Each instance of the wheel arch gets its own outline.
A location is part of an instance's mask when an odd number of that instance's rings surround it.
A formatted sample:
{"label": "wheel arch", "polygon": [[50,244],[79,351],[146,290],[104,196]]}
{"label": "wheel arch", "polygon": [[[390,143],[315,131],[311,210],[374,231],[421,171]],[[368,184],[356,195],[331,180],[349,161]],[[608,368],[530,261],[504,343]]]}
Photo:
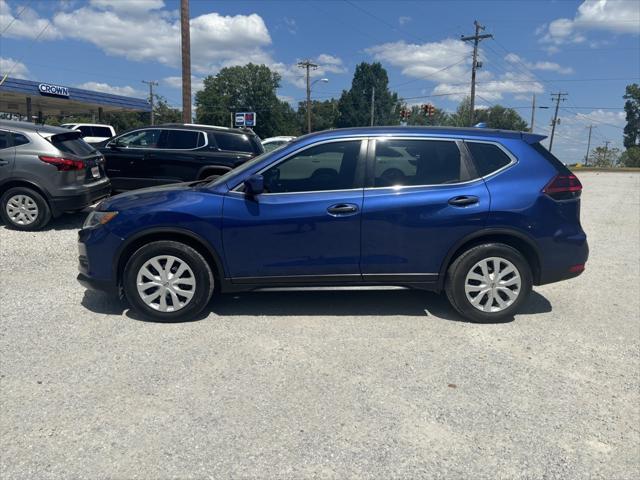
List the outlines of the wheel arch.
{"label": "wheel arch", "polygon": [[485,243],[502,243],[511,246],[520,252],[526,259],[531,269],[534,285],[539,284],[541,267],[539,250],[535,242],[524,234],[513,230],[496,228],[494,229],[487,229],[476,232],[462,239],[451,248],[441,265],[438,280],[438,290],[443,288],[448,268],[462,253],[475,246]]}
{"label": "wheel arch", "polygon": [[189,230],[172,228],[154,228],[137,233],[126,241],[120,248],[114,260],[114,272],[117,284],[121,284],[122,275],[127,262],[132,254],[141,247],[146,244],[155,241],[175,241],[183,243],[193,248],[203,256],[212,269],[215,280],[216,289],[220,288],[221,283],[224,279],[224,268],[220,257],[213,247],[205,240],[197,234]]}
{"label": "wheel arch", "polygon": [[8,190],[12,188],[19,187],[29,188],[34,190],[42,196],[45,200],[51,209],[51,204],[50,197],[47,191],[36,183],[29,180],[19,179],[8,179],[0,184],[0,196],[4,194]]}

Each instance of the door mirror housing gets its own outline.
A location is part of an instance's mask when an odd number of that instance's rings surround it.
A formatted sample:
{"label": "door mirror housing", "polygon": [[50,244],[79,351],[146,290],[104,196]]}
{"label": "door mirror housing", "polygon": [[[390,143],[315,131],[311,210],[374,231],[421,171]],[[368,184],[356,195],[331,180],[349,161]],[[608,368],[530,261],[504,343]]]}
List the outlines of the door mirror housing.
{"label": "door mirror housing", "polygon": [[245,192],[248,194],[253,196],[258,195],[264,192],[264,177],[259,174],[255,174],[247,178],[244,182]]}

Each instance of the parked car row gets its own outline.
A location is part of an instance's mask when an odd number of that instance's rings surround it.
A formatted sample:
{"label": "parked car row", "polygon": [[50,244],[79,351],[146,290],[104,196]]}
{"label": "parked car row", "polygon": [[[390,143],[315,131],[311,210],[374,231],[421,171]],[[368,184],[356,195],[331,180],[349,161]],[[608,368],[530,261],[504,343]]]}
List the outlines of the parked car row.
{"label": "parked car row", "polygon": [[222,175],[264,151],[259,138],[250,129],[233,129],[191,124],[172,124],[134,129],[90,145],[86,140],[98,140],[114,132],[110,126],[86,124],[65,124],[63,128],[12,121],[0,121],[0,214],[7,225],[23,230],[36,230],[45,226],[51,217],[56,217],[67,211],[81,210],[110,194],[139,188],[211,178]]}

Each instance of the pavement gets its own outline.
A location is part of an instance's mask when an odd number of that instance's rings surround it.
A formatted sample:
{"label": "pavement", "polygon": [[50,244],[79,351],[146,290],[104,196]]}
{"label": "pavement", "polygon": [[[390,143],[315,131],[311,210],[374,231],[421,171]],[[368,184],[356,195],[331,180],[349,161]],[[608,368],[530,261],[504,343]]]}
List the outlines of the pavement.
{"label": "pavement", "polygon": [[132,479],[277,478],[586,479],[640,479],[640,173],[579,173],[584,185],[582,219],[592,249],[586,272],[576,279],[537,288],[521,313],[508,323],[482,325],[463,322],[439,295],[407,290],[278,292],[218,296],[210,305],[210,314],[202,320],[176,324],[143,322],[112,297],[86,291],[76,283],[76,233],[85,215],[63,216],[43,232],[27,233],[0,228],[0,475],[1,479],[97,478]]}

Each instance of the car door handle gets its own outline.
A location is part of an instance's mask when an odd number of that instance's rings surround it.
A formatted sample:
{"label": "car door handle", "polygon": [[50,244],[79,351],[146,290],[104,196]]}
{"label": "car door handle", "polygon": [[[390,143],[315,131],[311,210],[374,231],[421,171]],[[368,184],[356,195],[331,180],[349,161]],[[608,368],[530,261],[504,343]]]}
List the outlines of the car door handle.
{"label": "car door handle", "polygon": [[451,198],[448,202],[450,205],[458,207],[470,206],[479,202],[479,198],[476,196],[472,196],[462,195],[464,196],[459,196]]}
{"label": "car door handle", "polygon": [[333,216],[348,216],[357,213],[358,209],[356,205],[352,204],[340,203],[342,204],[337,204],[330,206],[327,210],[328,213]]}

